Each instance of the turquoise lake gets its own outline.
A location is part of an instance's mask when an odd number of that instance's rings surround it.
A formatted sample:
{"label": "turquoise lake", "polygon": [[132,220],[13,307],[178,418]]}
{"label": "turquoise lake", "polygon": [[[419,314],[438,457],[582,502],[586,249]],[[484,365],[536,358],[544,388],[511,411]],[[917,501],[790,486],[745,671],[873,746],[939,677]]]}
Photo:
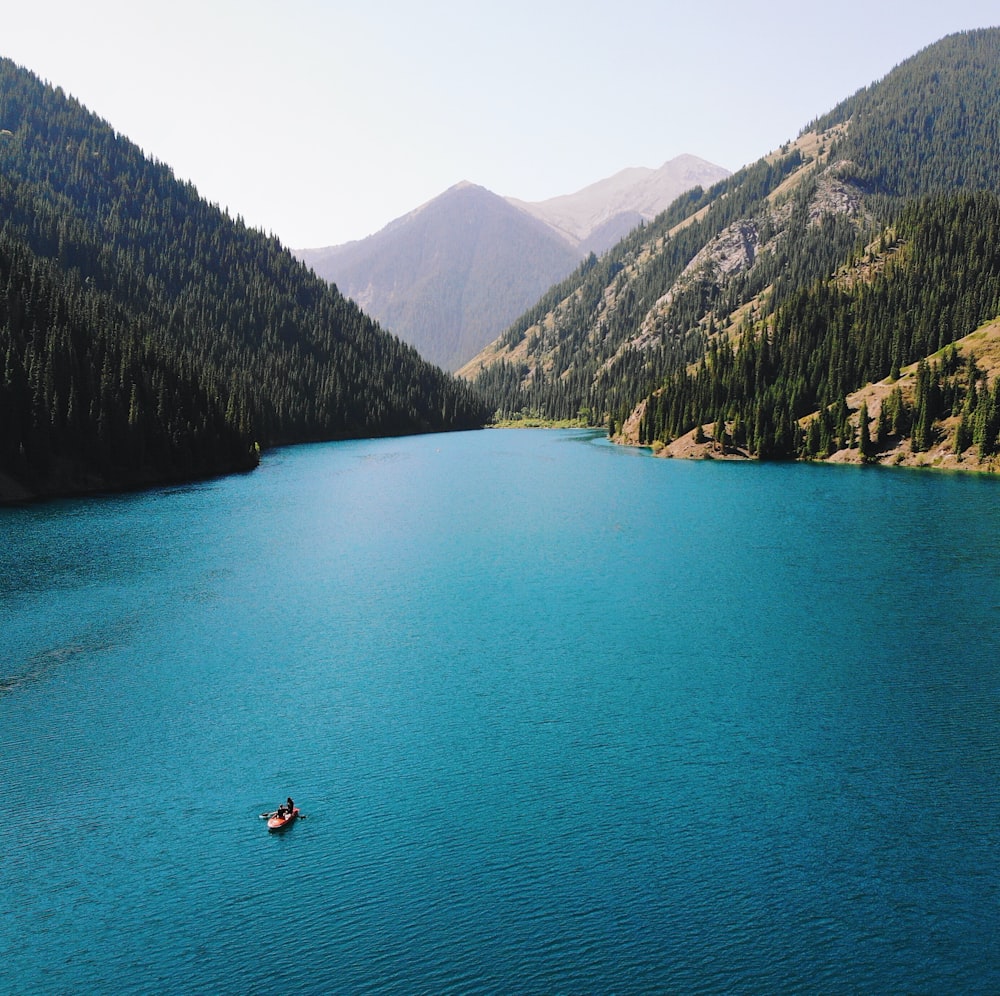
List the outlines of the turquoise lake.
{"label": "turquoise lake", "polygon": [[[1000,481],[902,470],[662,461],[582,431],[497,431],[295,447],[268,454],[255,473],[180,488],[0,510],[0,800],[8,821],[0,851],[0,993],[1000,993]],[[307,818],[277,836],[258,815],[291,794]]]}

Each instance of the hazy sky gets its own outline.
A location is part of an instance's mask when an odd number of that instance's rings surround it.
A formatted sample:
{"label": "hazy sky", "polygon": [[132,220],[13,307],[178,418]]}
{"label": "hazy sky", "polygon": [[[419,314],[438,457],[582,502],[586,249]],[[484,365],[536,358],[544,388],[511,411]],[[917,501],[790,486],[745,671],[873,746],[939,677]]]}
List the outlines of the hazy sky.
{"label": "hazy sky", "polygon": [[7,4],[0,25],[0,52],[73,95],[206,196],[294,248],[318,247],[363,237],[464,179],[503,194],[535,201],[576,190],[628,166],[656,166],[686,151],[735,170],[797,135],[803,125],[915,52],[954,31],[1000,23],[1000,8],[981,0],[862,0],[727,2],[506,0],[492,5],[454,0],[269,0],[181,0],[152,4],[133,0],[35,0]]}

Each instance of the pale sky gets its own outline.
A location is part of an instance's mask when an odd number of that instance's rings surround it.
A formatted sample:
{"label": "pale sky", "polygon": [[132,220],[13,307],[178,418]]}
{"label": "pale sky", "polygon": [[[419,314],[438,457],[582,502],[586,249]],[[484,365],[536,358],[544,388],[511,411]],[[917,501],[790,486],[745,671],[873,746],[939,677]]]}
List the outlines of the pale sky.
{"label": "pale sky", "polygon": [[685,151],[734,170],[795,137],[804,125],[915,52],[954,31],[1000,24],[1000,8],[982,0],[859,0],[736,2],[508,0],[491,5],[449,0],[270,0],[174,0],[150,5],[141,0],[7,0],[0,22],[0,53],[70,93],[211,200],[292,248],[320,247],[365,237],[463,179],[530,202],[569,193],[630,166],[656,167]]}

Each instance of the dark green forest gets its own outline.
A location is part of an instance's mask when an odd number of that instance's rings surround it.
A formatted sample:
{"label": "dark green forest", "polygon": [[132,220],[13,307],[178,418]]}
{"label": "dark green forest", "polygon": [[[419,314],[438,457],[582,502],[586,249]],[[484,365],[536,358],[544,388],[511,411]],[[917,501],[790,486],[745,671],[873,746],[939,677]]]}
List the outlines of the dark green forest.
{"label": "dark green forest", "polygon": [[[957,340],[1000,312],[997,276],[1000,247],[996,196],[1000,181],[1000,28],[953,35],[921,52],[802,130],[826,136],[818,158],[807,159],[794,147],[745,169],[707,191],[694,190],[601,258],[590,260],[507,331],[500,344],[520,357],[484,366],[476,380],[502,418],[524,413],[557,419],[578,417],[616,431],[645,398],[641,441],[670,440],[703,424],[714,423],[729,440],[761,458],[816,456],[849,442],[844,397],[867,382],[887,376]],[[759,248],[750,266],[721,277],[696,272],[683,281],[677,280],[698,253],[735,224],[744,226]],[[933,418],[968,407],[967,390],[981,400],[984,386],[973,372],[957,377],[938,369],[951,388],[930,393]],[[857,269],[854,287],[838,282],[837,273],[856,265],[873,243],[888,262]],[[832,209],[823,195],[833,188],[850,193],[859,206],[852,211]],[[821,409],[820,429],[804,433],[797,420]],[[752,303],[754,313],[722,335],[736,310]],[[793,190],[776,195],[785,178],[797,173]],[[650,316],[655,316],[655,339],[649,340]],[[656,306],[672,291],[668,306]]]}
{"label": "dark green forest", "polygon": [[[901,214],[892,239],[883,238],[872,258],[880,263],[868,279],[820,281],[787,297],[763,330],[747,329],[737,346],[713,340],[694,373],[678,370],[649,397],[639,436],[643,443],[671,439],[707,422],[719,426],[716,437],[760,457],[827,456],[836,448],[858,444],[844,399],[856,387],[888,377],[899,378],[901,368],[937,352],[1000,313],[1000,198],[990,192],[933,197],[910,203]],[[932,422],[963,411],[968,395],[953,378],[945,391],[941,378],[956,373],[957,361],[952,350],[935,369],[926,364],[918,375],[917,398],[911,407],[896,399],[893,425],[881,424],[866,451],[892,435],[910,434],[913,449],[928,449]],[[983,456],[996,452],[996,416],[983,409],[977,443]],[[977,372],[970,372],[963,382],[986,403],[991,396]],[[820,415],[803,435],[798,420],[818,410]],[[966,412],[971,424],[976,406]],[[858,258],[850,272],[865,260]]]}
{"label": "dark green forest", "polygon": [[413,349],[381,330],[353,304],[299,263],[274,239],[228,216],[74,100],[7,60],[0,61],[0,474],[31,494],[56,494],[191,478],[253,467],[262,448],[296,442],[456,429],[482,425],[488,412],[476,390],[422,360]]}
{"label": "dark green forest", "polygon": [[852,175],[874,193],[888,199],[911,198],[952,190],[998,190],[1000,115],[996,97],[1000,90],[1000,28],[987,28],[948,36],[897,66],[884,80],[864,88],[809,126],[823,131],[850,120],[851,124],[845,135],[835,142],[830,158],[850,163]]}
{"label": "dark green forest", "polygon": [[[502,354],[469,384],[435,368],[298,262],[276,240],[230,217],[74,100],[5,59],[0,62],[0,493],[43,495],[142,485],[252,468],[267,447],[297,442],[467,428],[523,413],[617,429],[644,403],[640,442],[667,441],[706,424],[716,426],[716,438],[760,458],[821,457],[844,445],[873,453],[888,437],[908,438],[914,450],[929,446],[936,420],[957,417],[954,444],[997,450],[997,386],[971,363],[940,351],[1000,311],[1000,28],[953,35],[918,54],[807,126],[823,143],[816,156],[790,145],[707,190],[694,189],[599,258],[592,256],[510,327],[499,342]],[[937,352],[939,359],[922,364],[915,398],[895,394],[872,424],[847,408],[846,395]],[[749,263],[726,273],[689,267],[701,252],[734,231],[746,237]],[[831,188],[855,201],[850,210],[831,207]]]}

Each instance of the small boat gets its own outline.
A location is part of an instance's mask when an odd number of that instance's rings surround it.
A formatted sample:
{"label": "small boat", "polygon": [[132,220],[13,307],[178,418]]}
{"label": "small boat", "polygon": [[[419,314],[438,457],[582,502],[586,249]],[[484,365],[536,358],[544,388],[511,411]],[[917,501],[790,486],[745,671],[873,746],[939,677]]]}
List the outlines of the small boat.
{"label": "small boat", "polygon": [[299,808],[295,807],[289,812],[277,812],[269,816],[267,823],[268,830],[272,832],[279,831],[286,829],[297,819],[300,814]]}

